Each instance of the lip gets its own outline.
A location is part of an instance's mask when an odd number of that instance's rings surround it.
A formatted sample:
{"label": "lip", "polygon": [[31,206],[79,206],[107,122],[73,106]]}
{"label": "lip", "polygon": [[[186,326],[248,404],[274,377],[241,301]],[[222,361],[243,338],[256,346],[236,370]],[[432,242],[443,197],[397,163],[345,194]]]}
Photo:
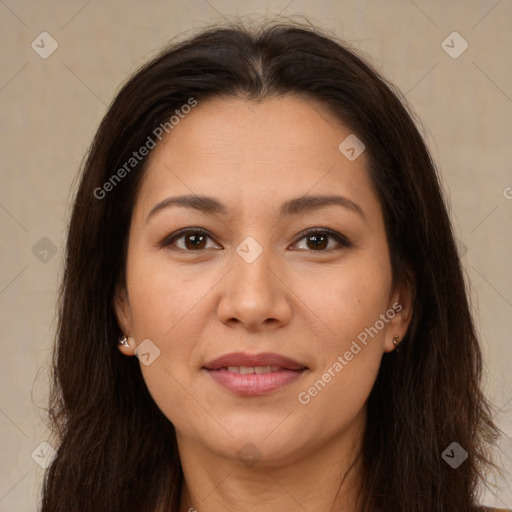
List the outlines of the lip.
{"label": "lip", "polygon": [[[240,396],[255,396],[268,394],[299,379],[309,369],[304,365],[287,357],[272,353],[249,354],[239,353],[231,353],[220,357],[206,364],[203,368],[214,380],[219,385]],[[243,374],[231,372],[226,369],[230,366],[270,366],[279,367],[280,369],[269,373],[253,374]]]}
{"label": "lip", "polygon": [[274,353],[268,353],[250,354],[239,352],[223,355],[204,365],[204,368],[208,370],[217,370],[231,366],[247,366],[251,367],[256,366],[277,366],[284,369],[291,370],[298,370],[307,369],[306,366],[290,358]]}

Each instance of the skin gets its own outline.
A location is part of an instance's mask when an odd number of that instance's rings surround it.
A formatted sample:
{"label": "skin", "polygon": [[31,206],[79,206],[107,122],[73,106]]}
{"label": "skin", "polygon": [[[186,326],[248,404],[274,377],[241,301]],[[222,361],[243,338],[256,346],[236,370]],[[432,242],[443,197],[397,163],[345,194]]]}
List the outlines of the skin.
{"label": "skin", "polygon": [[[126,288],[117,290],[115,308],[120,325],[130,337],[130,347],[119,346],[122,353],[130,357],[139,343],[148,338],[161,352],[148,367],[140,362],[144,379],[157,405],[174,425],[185,478],[179,512],[194,508],[201,512],[228,510],[260,511],[335,510],[356,512],[355,492],[360,481],[357,462],[339,487],[361,444],[366,418],[366,401],[374,383],[383,353],[394,350],[393,335],[404,336],[410,320],[411,292],[405,285],[393,287],[389,251],[381,207],[368,175],[366,153],[350,162],[337,147],[351,132],[315,101],[291,95],[255,102],[237,98],[219,98],[199,103],[152,153],[133,211],[129,239]],[[201,367],[221,355],[239,351],[248,353],[273,352],[290,357],[309,368],[298,380],[265,396],[240,397],[219,386]],[[309,389],[365,329],[373,325],[396,302],[403,307],[306,406],[298,401],[298,394]],[[365,217],[347,207],[332,205],[279,218],[281,203],[300,196],[339,194],[360,205]],[[147,219],[153,207],[169,196],[196,194],[213,196],[227,207],[227,215],[209,214],[186,207],[164,207]],[[350,240],[348,248],[329,237],[319,250],[308,236],[298,237],[303,229],[331,228]],[[202,228],[211,234],[196,249],[190,234],[163,248],[159,243],[170,234],[187,227]],[[235,251],[248,235],[254,238],[264,251],[250,264]],[[248,442],[255,446],[259,460],[251,467],[236,455]]]}

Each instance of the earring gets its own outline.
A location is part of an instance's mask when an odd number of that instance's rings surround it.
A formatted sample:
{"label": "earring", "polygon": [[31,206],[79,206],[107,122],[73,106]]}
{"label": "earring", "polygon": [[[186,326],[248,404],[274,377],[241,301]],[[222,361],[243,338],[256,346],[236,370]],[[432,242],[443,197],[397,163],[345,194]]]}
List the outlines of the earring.
{"label": "earring", "polygon": [[399,352],[398,346],[400,342],[398,334],[395,334],[393,339],[393,343],[396,348],[396,351]]}
{"label": "earring", "polygon": [[118,344],[128,348],[130,347],[130,345],[128,341],[128,337],[124,334],[123,335],[119,337],[119,339]]}

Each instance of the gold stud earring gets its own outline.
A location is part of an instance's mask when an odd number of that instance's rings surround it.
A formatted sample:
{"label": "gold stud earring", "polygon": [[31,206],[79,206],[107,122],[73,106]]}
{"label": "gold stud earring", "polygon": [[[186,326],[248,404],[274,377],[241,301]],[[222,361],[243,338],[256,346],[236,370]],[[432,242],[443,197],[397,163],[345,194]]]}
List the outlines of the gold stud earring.
{"label": "gold stud earring", "polygon": [[396,351],[399,352],[398,345],[400,344],[399,335],[397,334],[395,334],[393,339],[393,343],[396,348]]}

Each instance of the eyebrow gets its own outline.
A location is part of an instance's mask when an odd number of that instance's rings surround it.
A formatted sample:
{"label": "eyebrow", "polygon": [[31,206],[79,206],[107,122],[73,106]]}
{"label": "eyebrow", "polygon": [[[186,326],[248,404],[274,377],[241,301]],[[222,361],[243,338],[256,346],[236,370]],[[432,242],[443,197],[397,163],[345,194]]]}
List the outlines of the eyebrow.
{"label": "eyebrow", "polygon": [[[335,205],[341,206],[359,215],[366,221],[365,213],[359,205],[353,201],[341,195],[317,195],[315,196],[303,196],[285,201],[281,206],[280,211],[280,217],[300,214]],[[228,210],[225,205],[213,197],[194,194],[169,197],[156,204],[151,210],[146,218],[146,222],[158,212],[171,207],[183,207],[197,210],[209,215],[228,215]]]}

